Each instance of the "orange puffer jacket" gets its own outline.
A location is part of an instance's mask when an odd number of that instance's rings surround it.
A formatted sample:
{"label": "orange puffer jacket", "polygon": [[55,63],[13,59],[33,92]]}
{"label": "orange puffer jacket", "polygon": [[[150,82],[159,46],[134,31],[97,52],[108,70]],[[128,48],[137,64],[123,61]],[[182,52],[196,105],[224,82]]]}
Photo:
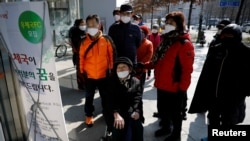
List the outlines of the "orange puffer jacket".
{"label": "orange puffer jacket", "polygon": [[113,48],[111,42],[104,37],[103,38],[102,32],[97,39],[99,38],[98,42],[90,49],[86,56],[86,58],[84,58],[85,53],[87,49],[94,40],[93,41],[87,33],[87,35],[83,42],[82,42],[80,46],[79,57],[79,63],[80,71],[81,73],[85,73],[87,76],[87,78],[94,79],[98,79],[105,78],[107,75],[107,70],[113,68]]}

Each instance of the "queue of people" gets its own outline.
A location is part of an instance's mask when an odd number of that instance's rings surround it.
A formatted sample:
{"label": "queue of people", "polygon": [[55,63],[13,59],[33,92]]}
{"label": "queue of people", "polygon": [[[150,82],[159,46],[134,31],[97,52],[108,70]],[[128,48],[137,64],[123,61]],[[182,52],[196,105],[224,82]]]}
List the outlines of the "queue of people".
{"label": "queue of people", "polygon": [[[159,25],[153,25],[151,31],[142,21],[140,15],[133,15],[133,6],[124,3],[120,8],[113,10],[114,22],[110,27],[106,36],[100,28],[100,20],[98,15],[89,15],[86,20],[76,21],[75,28],[76,32],[72,32],[71,36],[71,40],[74,50],[73,61],[77,68],[77,82],[79,77],[78,89],[86,89],[85,112],[85,123],[90,127],[94,125],[94,114],[95,108],[93,102],[96,89],[98,89],[101,97],[102,112],[106,123],[107,129],[104,139],[108,141],[143,141],[143,125],[144,121],[143,108],[143,92],[146,76],[150,77],[151,73],[151,69],[154,69],[154,85],[157,90],[157,112],[153,114],[160,119],[159,129],[155,131],[155,137],[167,136],[164,141],[181,141],[182,120],[186,119],[187,103],[187,91],[190,85],[195,54],[194,49],[189,33],[186,28],[184,14],[179,11],[174,11],[167,14],[165,24],[166,24],[164,34],[159,34]],[[245,61],[249,60],[250,52],[248,48],[241,43],[242,37],[240,29],[237,25],[224,22],[222,31],[216,35],[216,40],[210,48],[196,89],[195,94],[188,112],[193,113],[209,112],[208,118],[211,125],[229,125],[241,123],[245,116],[245,97],[250,95],[250,90],[246,86],[250,76],[246,75],[250,70],[250,65]],[[208,81],[210,85],[205,85]],[[78,36],[77,41],[74,37]],[[84,34],[78,31],[84,31]],[[130,21],[133,17],[134,21]]]}

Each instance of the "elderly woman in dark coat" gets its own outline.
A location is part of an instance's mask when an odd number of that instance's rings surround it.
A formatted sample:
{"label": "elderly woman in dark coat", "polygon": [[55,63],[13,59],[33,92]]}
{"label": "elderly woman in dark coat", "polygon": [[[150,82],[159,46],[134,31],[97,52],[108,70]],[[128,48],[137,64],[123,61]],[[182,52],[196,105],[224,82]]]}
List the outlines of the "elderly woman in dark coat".
{"label": "elderly woman in dark coat", "polygon": [[249,85],[250,75],[250,49],[242,43],[242,32],[239,26],[235,24],[230,24],[222,30],[220,37],[221,39],[221,43],[215,45],[210,48],[207,55],[195,92],[194,96],[189,109],[189,113],[199,113],[208,111],[209,124],[217,126],[220,125],[234,125],[243,122],[245,115],[245,98],[250,95],[250,89]]}
{"label": "elderly woman in dark coat", "polygon": [[109,90],[110,90],[109,94],[110,98],[109,97],[110,103],[110,108],[114,118],[112,137],[112,141],[143,141],[143,128],[142,123],[144,122],[142,102],[142,86],[137,78],[133,76],[133,64],[131,60],[125,57],[121,57],[116,60],[114,67],[115,72],[110,79]]}

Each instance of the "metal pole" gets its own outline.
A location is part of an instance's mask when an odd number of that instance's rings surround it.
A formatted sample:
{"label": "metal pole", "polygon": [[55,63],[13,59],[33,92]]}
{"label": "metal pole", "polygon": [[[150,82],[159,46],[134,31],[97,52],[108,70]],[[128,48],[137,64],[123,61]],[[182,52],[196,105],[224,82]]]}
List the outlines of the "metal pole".
{"label": "metal pole", "polygon": [[76,18],[79,19],[80,17],[80,7],[79,0],[76,0],[76,6],[77,10],[75,11],[77,11],[77,15]]}

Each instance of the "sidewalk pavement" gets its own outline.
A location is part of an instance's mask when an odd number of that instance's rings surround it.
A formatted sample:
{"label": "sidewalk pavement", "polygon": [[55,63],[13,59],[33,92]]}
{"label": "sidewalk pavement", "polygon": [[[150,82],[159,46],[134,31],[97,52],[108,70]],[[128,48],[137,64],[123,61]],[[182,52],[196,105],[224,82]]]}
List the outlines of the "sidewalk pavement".
{"label": "sidewalk pavement", "polygon": [[[85,117],[84,113],[85,91],[81,91],[77,90],[77,86],[76,79],[75,69],[72,63],[71,53],[61,58],[56,58],[56,66],[58,73],[63,106],[66,123],[67,128],[70,141],[99,141],[100,137],[104,135],[105,128],[105,124],[101,112],[102,108],[101,107],[99,94],[96,93],[94,102],[95,108],[95,122],[93,128],[88,128],[84,123]],[[151,76],[151,79],[147,80],[145,86],[143,98],[144,110],[145,121],[144,126],[144,141],[163,141],[165,137],[157,138],[154,137],[154,133],[159,127],[159,122],[157,118],[152,117],[154,111],[156,113],[156,90],[153,86],[154,80]],[[182,130],[182,141],[201,141],[199,140],[207,135],[207,124],[206,114],[187,114],[187,120],[183,121]],[[189,89],[188,90],[188,108],[192,99],[196,84],[207,52],[207,48],[196,47],[195,53],[196,53],[195,61],[194,66],[194,71],[192,74],[192,81]],[[244,124],[250,124],[250,114],[247,114],[245,119]],[[247,113],[250,113],[250,98],[247,98]]]}

